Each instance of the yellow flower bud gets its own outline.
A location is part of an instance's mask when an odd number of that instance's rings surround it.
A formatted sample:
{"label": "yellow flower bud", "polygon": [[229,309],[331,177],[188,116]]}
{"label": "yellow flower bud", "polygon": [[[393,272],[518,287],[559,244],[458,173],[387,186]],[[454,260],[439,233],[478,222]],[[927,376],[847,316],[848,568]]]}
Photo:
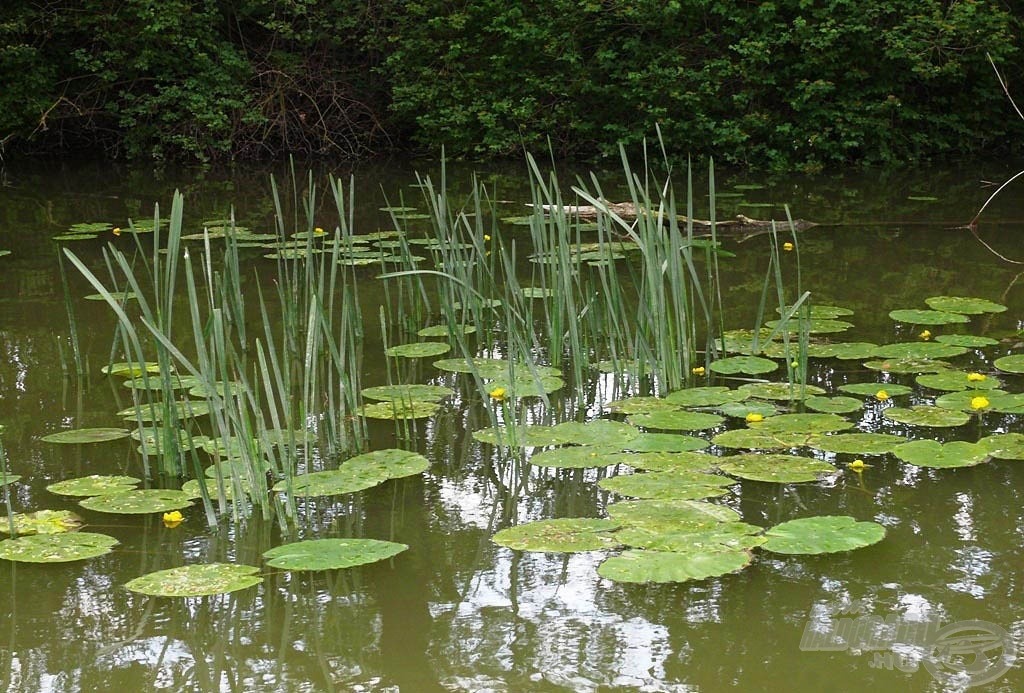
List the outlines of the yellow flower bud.
{"label": "yellow flower bud", "polygon": [[790,242],[785,242],[782,247],[784,251],[790,251],[794,250],[794,244]]}
{"label": "yellow flower bud", "polygon": [[924,340],[928,340],[931,338],[932,334],[929,330],[925,329],[919,335],[920,339]]}
{"label": "yellow flower bud", "polygon": [[113,235],[118,236],[122,235],[121,234],[121,229],[118,227],[114,227],[112,230]]}
{"label": "yellow flower bud", "polygon": [[861,473],[867,466],[861,459],[856,459],[848,465],[851,470],[857,473]]}
{"label": "yellow flower bud", "polygon": [[790,367],[794,369],[798,369],[800,364],[799,365],[799,361],[795,360],[790,363]]}
{"label": "yellow flower bud", "polygon": [[883,389],[878,391],[875,395],[876,399],[880,401],[885,401],[889,399],[890,395]]}
{"label": "yellow flower bud", "polygon": [[986,397],[982,396],[976,396],[971,399],[970,404],[971,408],[975,410],[979,410],[984,409],[990,406],[990,401]]}
{"label": "yellow flower bud", "polygon": [[181,524],[185,520],[181,512],[175,510],[173,511],[164,513],[162,517],[164,526],[172,529]]}
{"label": "yellow flower bud", "polygon": [[695,375],[700,376],[706,374],[706,369],[701,366],[696,367],[692,367],[691,372]]}
{"label": "yellow flower bud", "polygon": [[983,381],[987,379],[986,375],[979,373],[975,372],[967,373],[967,380],[971,382],[978,382]]}
{"label": "yellow flower bud", "polygon": [[746,415],[745,420],[749,423],[753,423],[760,422],[764,420],[764,416],[760,414],[755,412],[751,412]]}
{"label": "yellow flower bud", "polygon": [[507,393],[506,389],[501,387],[497,387],[489,392],[489,396],[493,399],[497,401],[503,401],[506,397]]}
{"label": "yellow flower bud", "polygon": [[486,234],[483,235],[483,239],[486,243],[487,242],[491,240],[491,236]]}

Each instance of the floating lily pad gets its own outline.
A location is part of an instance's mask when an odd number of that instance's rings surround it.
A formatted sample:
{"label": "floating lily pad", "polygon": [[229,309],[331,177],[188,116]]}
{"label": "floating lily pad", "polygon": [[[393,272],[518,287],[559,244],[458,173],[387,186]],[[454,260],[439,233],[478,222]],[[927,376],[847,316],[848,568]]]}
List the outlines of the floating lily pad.
{"label": "floating lily pad", "polygon": [[762,430],[746,429],[737,429],[726,431],[717,435],[712,438],[712,443],[722,447],[755,450],[779,450],[790,449],[805,446],[813,439],[815,434],[807,432],[760,431]]}
{"label": "floating lily pad", "polygon": [[258,455],[261,443],[255,438],[241,438],[236,435],[228,438],[214,437],[204,438],[196,444],[212,455],[227,458],[240,458],[246,455]]}
{"label": "floating lily pad", "polygon": [[124,438],[130,436],[130,431],[123,428],[85,428],[61,431],[42,437],[43,441],[62,444],[79,444],[105,442]]}
{"label": "floating lily pad", "polygon": [[625,526],[644,529],[657,533],[689,531],[712,528],[723,522],[732,522],[741,520],[739,513],[725,506],[697,500],[641,500],[612,503],[606,507],[610,516]]}
{"label": "floating lily pad", "polygon": [[503,378],[508,378],[511,372],[518,377],[533,377],[535,372],[538,377],[558,377],[562,375],[560,370],[552,367],[537,365],[531,367],[525,364],[515,364],[505,359],[474,358],[468,361],[464,358],[456,358],[454,359],[444,359],[433,362],[434,366],[441,370],[464,373],[472,373],[475,368],[482,378],[488,379]]}
{"label": "floating lily pad", "polygon": [[[338,469],[297,475],[291,478],[290,490],[295,497],[316,497],[352,493],[376,486],[390,479],[405,477],[422,473],[429,468],[429,461],[420,454],[400,449],[385,449],[362,454],[344,461]],[[273,491],[284,492],[289,490],[288,480],[281,480],[273,486]]]}
{"label": "floating lily pad", "polygon": [[359,415],[367,418],[397,420],[425,418],[432,416],[440,410],[440,406],[435,402],[413,401],[388,401],[362,405],[356,410]]}
{"label": "floating lily pad", "polygon": [[418,358],[435,356],[449,352],[451,348],[449,344],[440,342],[419,342],[392,346],[385,351],[388,356],[411,358]]}
{"label": "floating lily pad", "polygon": [[[855,326],[851,323],[846,321],[834,319],[821,319],[813,318],[805,322],[805,326],[809,334],[831,334],[843,332]],[[788,320],[784,328],[790,332],[797,332],[803,326],[800,321],[795,317]],[[780,328],[783,325],[781,320],[766,321],[765,326],[772,329]]]}
{"label": "floating lily pad", "polygon": [[605,578],[618,582],[643,583],[650,582],[665,583],[701,580],[739,571],[748,566],[752,558],[749,552],[741,550],[730,550],[680,553],[663,551],[629,550],[618,556],[614,556],[601,563],[597,570],[598,574]]}
{"label": "floating lily pad", "polygon": [[[161,391],[164,386],[163,377],[157,374],[130,378],[124,381],[121,386],[132,389]],[[180,376],[174,375],[169,380],[169,387],[174,390],[194,388],[198,383],[197,379],[193,376]]]}
{"label": "floating lily pad", "polygon": [[730,417],[744,419],[751,414],[756,414],[766,418],[778,414],[778,409],[772,404],[767,402],[747,401],[742,402],[728,403],[716,409],[721,413]]}
{"label": "floating lily pad", "polygon": [[1012,411],[1024,404],[1024,399],[1019,395],[1012,395],[1004,390],[994,389],[992,390],[967,390],[948,393],[937,398],[934,402],[935,406],[947,409],[957,409],[968,412],[987,411],[1008,409]]}
{"label": "floating lily pad", "polygon": [[328,538],[295,542],[275,547],[263,553],[268,565],[286,570],[297,571],[316,571],[344,569],[375,562],[390,558],[408,549],[408,545],[394,542],[360,538]]}
{"label": "floating lily pad", "polygon": [[133,592],[154,596],[171,597],[196,597],[227,593],[244,589],[257,585],[263,581],[258,575],[260,568],[238,564],[211,563],[212,564],[191,565],[153,572],[134,579],[125,584],[125,588]]}
{"label": "floating lily pad", "polygon": [[680,409],[683,405],[675,404],[663,398],[648,396],[638,396],[612,401],[607,404],[608,409],[614,412],[629,414],[649,413],[657,411],[674,411]]}
{"label": "floating lily pad", "polygon": [[79,502],[82,507],[99,512],[118,514],[142,514],[164,512],[183,509],[192,505],[192,500],[189,495],[178,490],[156,489],[140,489],[89,497]]}
{"label": "floating lily pad", "polygon": [[873,397],[880,391],[885,391],[889,397],[899,396],[909,394],[914,391],[912,387],[893,383],[875,383],[854,383],[842,385],[838,389],[842,392],[869,397]]}
{"label": "floating lily pad", "polygon": [[542,376],[539,380],[526,373],[519,373],[515,379],[499,378],[488,380],[487,385],[488,392],[501,387],[505,389],[508,397],[518,397],[539,396],[552,393],[564,387],[564,381],[559,376]]}
{"label": "floating lily pad", "polygon": [[994,363],[995,367],[1002,371],[1012,373],[1024,373],[1024,354],[1014,354],[995,359]]}
{"label": "floating lily pad", "polygon": [[908,323],[916,325],[939,325],[965,323],[969,321],[967,317],[958,313],[954,313],[934,310],[912,309],[902,309],[900,310],[894,310],[889,313],[889,317],[895,321]]}
{"label": "floating lily pad", "polygon": [[906,438],[899,436],[888,434],[861,432],[863,433],[843,433],[831,435],[823,435],[814,439],[809,443],[810,447],[827,452],[866,455],[880,455],[890,453],[897,445],[907,442]]}
{"label": "floating lily pad", "polygon": [[636,452],[680,452],[700,450],[709,446],[708,441],[698,437],[680,434],[660,433],[641,433],[622,445],[621,449]]}
{"label": "floating lily pad", "polygon": [[384,401],[399,401],[403,402],[410,401],[433,402],[439,401],[453,395],[454,391],[447,387],[425,384],[406,384],[402,385],[391,385],[371,387],[361,390],[361,394],[368,399]]}
{"label": "floating lily pad", "polygon": [[838,471],[834,466],[823,461],[812,458],[779,454],[741,454],[723,458],[718,467],[725,473],[739,478],[757,481],[780,483],[797,483],[817,481]]}
{"label": "floating lily pad", "polygon": [[700,499],[723,495],[728,492],[727,486],[733,485],[734,481],[719,475],[684,471],[664,471],[622,475],[605,478],[597,483],[601,488],[618,494],[637,498],[660,499]]}
{"label": "floating lily pad", "polygon": [[962,425],[970,420],[970,416],[965,413],[935,406],[921,405],[916,405],[910,408],[890,407],[883,410],[883,417],[901,423],[910,425],[932,427],[953,427]]}
{"label": "floating lily pad", "polygon": [[609,445],[622,446],[634,439],[641,433],[638,429],[625,423],[603,419],[597,419],[585,423],[571,422],[562,423],[554,427],[553,431],[562,443],[581,445]]}
{"label": "floating lily pad", "polygon": [[[202,497],[201,482],[205,487],[207,495],[212,498],[217,498],[219,494],[219,482],[214,476],[207,473],[202,480],[192,479],[183,483],[180,490],[194,500]],[[251,488],[242,475],[233,475],[226,473],[223,476],[223,488],[225,500],[233,500],[236,496],[235,491],[237,487],[242,491],[243,497],[251,494]]]}
{"label": "floating lily pad", "polygon": [[136,477],[113,475],[92,475],[84,477],[76,478],[52,484],[46,487],[48,491],[59,495],[76,496],[95,496],[132,490],[142,481]]}
{"label": "floating lily pad", "polygon": [[785,554],[808,555],[849,551],[871,545],[881,541],[885,536],[885,527],[875,522],[859,522],[848,516],[819,516],[792,520],[771,528],[765,533],[769,540],[761,546],[766,550]]}
{"label": "floating lily pad", "polygon": [[679,452],[621,452],[610,455],[605,459],[608,466],[627,465],[636,469],[652,471],[677,471],[710,472],[714,470],[720,458],[705,453],[690,451]]}
{"label": "floating lily pad", "polygon": [[[853,315],[854,311],[850,309],[836,306],[818,305],[812,305],[810,308],[810,319],[830,319]],[[776,307],[776,312],[781,314],[792,309],[788,306],[784,308],[780,307]]]}
{"label": "floating lily pad", "polygon": [[938,373],[917,375],[916,382],[920,385],[934,389],[951,392],[971,389],[976,390],[989,390],[998,388],[1001,384],[1000,380],[993,376],[989,376],[952,369],[947,369]]}
{"label": "floating lily pad", "polygon": [[629,423],[647,428],[670,430],[701,430],[715,427],[720,425],[724,422],[724,418],[718,415],[699,412],[680,411],[662,411],[631,415],[629,419]]}
{"label": "floating lily pad", "polygon": [[501,530],[492,537],[492,542],[518,551],[561,552],[581,552],[614,548],[619,545],[618,540],[610,533],[621,525],[618,521],[606,519],[584,518],[560,518],[533,522]]}
{"label": "floating lily pad", "polygon": [[740,402],[750,397],[748,393],[722,386],[714,387],[698,387],[681,390],[670,393],[665,397],[664,402],[681,407],[706,407],[717,406],[732,402]]}
{"label": "floating lily pad", "polygon": [[29,513],[16,513],[12,516],[6,516],[0,519],[0,532],[9,533],[12,517],[16,535],[51,534],[57,534],[74,531],[82,526],[83,522],[81,517],[67,510],[40,510]]}
{"label": "floating lily pad", "polygon": [[126,377],[138,377],[147,373],[154,374],[160,373],[160,367],[158,363],[154,362],[147,362],[141,365],[135,363],[117,362],[102,367],[101,372],[105,374]]}
{"label": "floating lily pad", "polygon": [[736,389],[747,394],[754,398],[784,401],[792,401],[804,399],[809,396],[826,394],[825,390],[817,386],[811,385],[802,386],[798,383],[793,385],[786,383],[748,383]]}
{"label": "floating lily pad", "polygon": [[527,424],[516,426],[501,426],[497,428],[488,428],[474,431],[471,436],[476,440],[493,445],[500,445],[514,447],[543,447],[561,444],[561,440],[555,432],[553,426]]}
{"label": "floating lily pad", "polygon": [[717,373],[726,375],[741,374],[762,374],[772,372],[778,368],[778,364],[770,359],[754,356],[741,356],[728,357],[712,362],[710,366],[710,370]]}
{"label": "floating lily pad", "polygon": [[1016,433],[1002,433],[987,436],[979,440],[978,444],[984,448],[992,458],[1005,460],[1024,460],[1024,434]]}
{"label": "floating lily pad", "polygon": [[785,414],[767,418],[762,421],[749,423],[749,427],[755,431],[776,433],[781,432],[804,433],[824,433],[848,429],[853,427],[853,423],[835,414],[827,413],[804,413],[800,414]]}
{"label": "floating lily pad", "polygon": [[123,418],[146,422],[162,422],[167,415],[165,405],[169,407],[175,419],[181,419],[208,415],[211,410],[209,402],[202,400],[181,400],[165,404],[161,402],[154,403],[152,407],[146,404],[141,404],[137,412],[134,406],[119,411],[115,414]]}
{"label": "floating lily pad", "polygon": [[[436,325],[421,329],[416,334],[421,337],[448,337],[450,334],[450,328],[446,325]],[[476,327],[467,325],[457,325],[452,328],[455,334],[459,334],[466,335],[476,333]]]}
{"label": "floating lily pad", "polygon": [[946,362],[928,358],[905,358],[895,359],[875,360],[864,362],[864,368],[890,373],[901,374],[924,373],[935,373],[950,367]]}
{"label": "floating lily pad", "polygon": [[864,405],[862,400],[849,397],[839,396],[832,397],[818,396],[813,396],[802,401],[805,407],[814,411],[826,413],[850,413],[862,409]]}
{"label": "floating lily pad", "polygon": [[98,237],[98,234],[90,233],[71,233],[69,234],[61,234],[53,236],[52,240],[63,242],[69,242],[87,240],[92,240]]}
{"label": "floating lily pad", "polygon": [[978,298],[939,296],[926,299],[925,303],[931,308],[937,311],[962,314],[968,314],[999,313],[1007,310],[1006,306],[984,299]]}
{"label": "floating lily pad", "polygon": [[657,533],[644,529],[633,527],[627,527],[617,531],[615,535],[624,545],[652,550],[684,553],[750,549],[764,543],[768,539],[761,534],[764,528],[741,522],[721,522],[712,527],[688,531]]}
{"label": "floating lily pad", "polygon": [[954,357],[967,353],[967,348],[948,344],[920,341],[922,342],[909,342],[895,343],[878,347],[873,355],[877,358],[886,359],[936,359]]}
{"label": "floating lily pad", "polygon": [[[850,342],[846,343],[837,343],[824,345],[825,356],[842,360],[859,360],[871,357],[879,346],[875,344],[866,342]],[[812,353],[814,345],[808,345],[809,355],[816,355]]]}
{"label": "floating lily pad", "polygon": [[68,230],[74,233],[98,233],[110,230],[113,228],[113,224],[106,222],[79,222],[71,225]]}
{"label": "floating lily pad", "polygon": [[[119,303],[137,298],[137,294],[130,291],[122,291],[120,292],[110,292],[110,296]],[[87,300],[98,301],[103,301],[107,299],[102,293],[97,293],[95,294],[90,294],[82,297]]]}
{"label": "floating lily pad", "polygon": [[530,464],[543,467],[566,468],[588,468],[603,467],[609,465],[608,456],[620,451],[619,446],[582,445],[580,446],[567,446],[541,452],[534,455],[529,460]]}
{"label": "floating lily pad", "polygon": [[916,440],[897,446],[892,453],[898,458],[915,466],[939,468],[952,468],[979,465],[988,460],[990,456],[989,450],[985,445],[960,441],[949,442],[944,444],[934,440]]}
{"label": "floating lily pad", "polygon": [[947,344],[969,348],[981,348],[998,344],[998,340],[987,337],[970,335],[956,334],[948,334],[946,335],[940,335],[935,337],[935,341],[943,344]]}
{"label": "floating lily pad", "polygon": [[199,383],[191,387],[188,392],[192,396],[198,398],[208,398],[213,393],[220,397],[237,396],[243,394],[243,385],[237,381],[217,381],[212,384],[212,388],[204,383]]}
{"label": "floating lily pad", "polygon": [[112,537],[103,534],[84,532],[39,534],[0,541],[0,558],[13,561],[36,563],[50,563],[74,561],[97,557],[109,553],[119,542]]}

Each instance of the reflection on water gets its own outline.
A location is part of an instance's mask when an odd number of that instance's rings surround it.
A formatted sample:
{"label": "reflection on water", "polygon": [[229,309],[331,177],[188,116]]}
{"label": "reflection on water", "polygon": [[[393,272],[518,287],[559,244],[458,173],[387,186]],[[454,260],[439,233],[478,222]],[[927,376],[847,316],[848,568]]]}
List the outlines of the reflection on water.
{"label": "reflection on water", "polygon": [[[596,484],[597,472],[538,470],[473,441],[470,432],[490,425],[477,392],[454,375],[415,364],[405,376],[458,389],[439,416],[402,433],[389,424],[370,424],[374,447],[409,446],[432,460],[430,472],[351,496],[309,500],[299,505],[300,516],[316,535],[366,536],[408,543],[411,549],[386,563],[324,574],[267,572],[262,586],[234,594],[186,600],[151,599],[124,591],[123,582],[142,573],[196,562],[234,561],[261,566],[261,552],[281,541],[275,522],[256,517],[209,532],[196,512],[176,531],[148,518],[83,513],[91,527],[122,542],[116,553],[83,563],[51,566],[0,564],[0,580],[8,606],[0,612],[0,686],[10,690],[527,691],[944,690],[922,667],[907,671],[876,666],[865,651],[801,651],[806,627],[826,629],[842,610],[915,622],[984,619],[1003,626],[1024,651],[1024,601],[1020,571],[1024,541],[1024,466],[1005,461],[962,470],[928,470],[880,456],[863,475],[845,474],[823,484],[782,488],[744,481],[726,502],[750,522],[764,526],[811,514],[847,514],[886,525],[886,541],[861,551],[824,557],[787,557],[764,553],[743,573],[693,584],[648,586],[612,584],[594,573],[604,555],[520,554],[491,544],[495,530],[534,518],[600,515],[610,499]],[[69,329],[52,236],[78,221],[144,218],[178,186],[195,221],[235,211],[241,224],[267,229],[273,215],[267,172],[148,175],[67,167],[45,175],[9,172],[0,194],[0,247],[16,251],[0,261],[0,424],[13,471],[28,479],[12,488],[16,509],[77,507],[44,491],[47,483],[81,474],[138,472],[139,461],[128,445],[44,446],[37,438],[62,426],[109,425],[123,395],[98,372],[110,354],[113,321],[103,304],[73,302],[90,370],[81,386],[60,371]],[[852,307],[857,341],[916,339],[886,317],[891,309],[921,306],[928,295],[975,295],[1006,303],[1011,312],[973,320],[971,330],[1004,338],[1024,325],[1024,292],[1015,267],[999,262],[966,231],[949,229],[970,218],[989,192],[975,181],[1001,175],[990,169],[966,177],[961,170],[812,180],[779,179],[748,195],[748,202],[776,204],[744,213],[775,214],[788,202],[797,217],[838,224],[801,234],[801,281],[819,303]],[[727,327],[751,327],[765,269],[763,236],[727,240],[738,257],[723,264]],[[383,200],[418,201],[411,166],[357,170],[356,223],[361,233],[388,226]],[[1021,196],[1006,195],[987,212],[981,231],[985,240],[1009,255],[1020,254]],[[812,380],[829,388],[874,378],[856,360],[812,363]],[[523,171],[486,173],[481,177],[516,214],[529,196]],[[606,403],[627,394],[612,377],[595,373],[579,415],[607,416]],[[382,298],[371,268],[359,277],[361,297],[374,319]],[[1024,684],[1020,661],[989,690],[1019,690]],[[881,404],[863,417],[862,428],[907,432],[881,417]],[[522,412],[526,420],[549,424],[549,410],[534,403]],[[364,385],[384,383],[383,366],[368,360]],[[74,248],[91,262],[101,262],[99,242]],[[470,178],[453,168],[452,187],[466,194]],[[743,211],[734,198],[724,198],[720,216]],[[750,178],[721,173],[720,190]],[[898,652],[917,663],[924,654],[909,644]],[[248,285],[264,284],[256,255]],[[375,328],[367,330],[367,354],[380,343]],[[69,276],[74,295],[89,293],[84,282]],[[611,172],[605,189],[611,198],[619,190]],[[923,194],[937,196],[934,204],[906,199]],[[327,204],[316,213],[331,228]],[[829,455],[840,466],[851,456]],[[1017,418],[1006,429],[1022,431]]]}

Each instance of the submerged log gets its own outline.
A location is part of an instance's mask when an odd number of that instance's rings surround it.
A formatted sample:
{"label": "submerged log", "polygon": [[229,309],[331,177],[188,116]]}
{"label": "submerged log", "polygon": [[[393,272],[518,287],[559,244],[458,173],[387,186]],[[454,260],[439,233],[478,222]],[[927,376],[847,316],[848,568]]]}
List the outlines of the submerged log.
{"label": "submerged log", "polygon": [[[632,202],[622,202],[620,203],[607,203],[606,209],[590,205],[568,205],[561,207],[566,214],[576,217],[582,221],[596,221],[599,215],[610,212],[624,221],[635,221],[640,214],[648,214],[648,210],[641,208],[640,213]],[[787,220],[778,221],[754,219],[741,214],[731,219],[716,220],[715,225],[716,232],[754,233],[768,231],[774,223],[779,230],[789,230],[789,224]],[[817,223],[795,218],[793,225],[798,232],[818,225]],[[706,231],[710,231],[711,221],[693,218],[692,223]],[[686,216],[680,215],[676,218],[680,225],[686,224],[689,220]],[[550,212],[554,205],[540,205],[545,212]]]}

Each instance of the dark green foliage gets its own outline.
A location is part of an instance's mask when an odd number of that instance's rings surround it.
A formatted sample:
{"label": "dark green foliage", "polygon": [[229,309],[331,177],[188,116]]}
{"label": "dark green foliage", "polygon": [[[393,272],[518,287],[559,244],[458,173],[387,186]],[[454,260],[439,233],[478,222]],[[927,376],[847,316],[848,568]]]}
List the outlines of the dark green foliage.
{"label": "dark green foliage", "polygon": [[637,145],[659,128],[674,154],[711,154],[736,164],[814,169],[846,162],[891,163],[944,155],[1001,151],[1020,141],[1024,126],[1014,117],[985,56],[987,51],[1014,86],[1020,76],[1020,2],[911,0],[731,2],[551,0],[544,2],[401,0],[199,0],[7,0],[0,11],[0,148],[30,150],[100,147],[116,156],[202,159],[275,155],[291,152],[351,157],[414,144],[432,153],[441,149],[466,157],[517,155],[523,148],[589,158],[617,154],[617,142]]}

